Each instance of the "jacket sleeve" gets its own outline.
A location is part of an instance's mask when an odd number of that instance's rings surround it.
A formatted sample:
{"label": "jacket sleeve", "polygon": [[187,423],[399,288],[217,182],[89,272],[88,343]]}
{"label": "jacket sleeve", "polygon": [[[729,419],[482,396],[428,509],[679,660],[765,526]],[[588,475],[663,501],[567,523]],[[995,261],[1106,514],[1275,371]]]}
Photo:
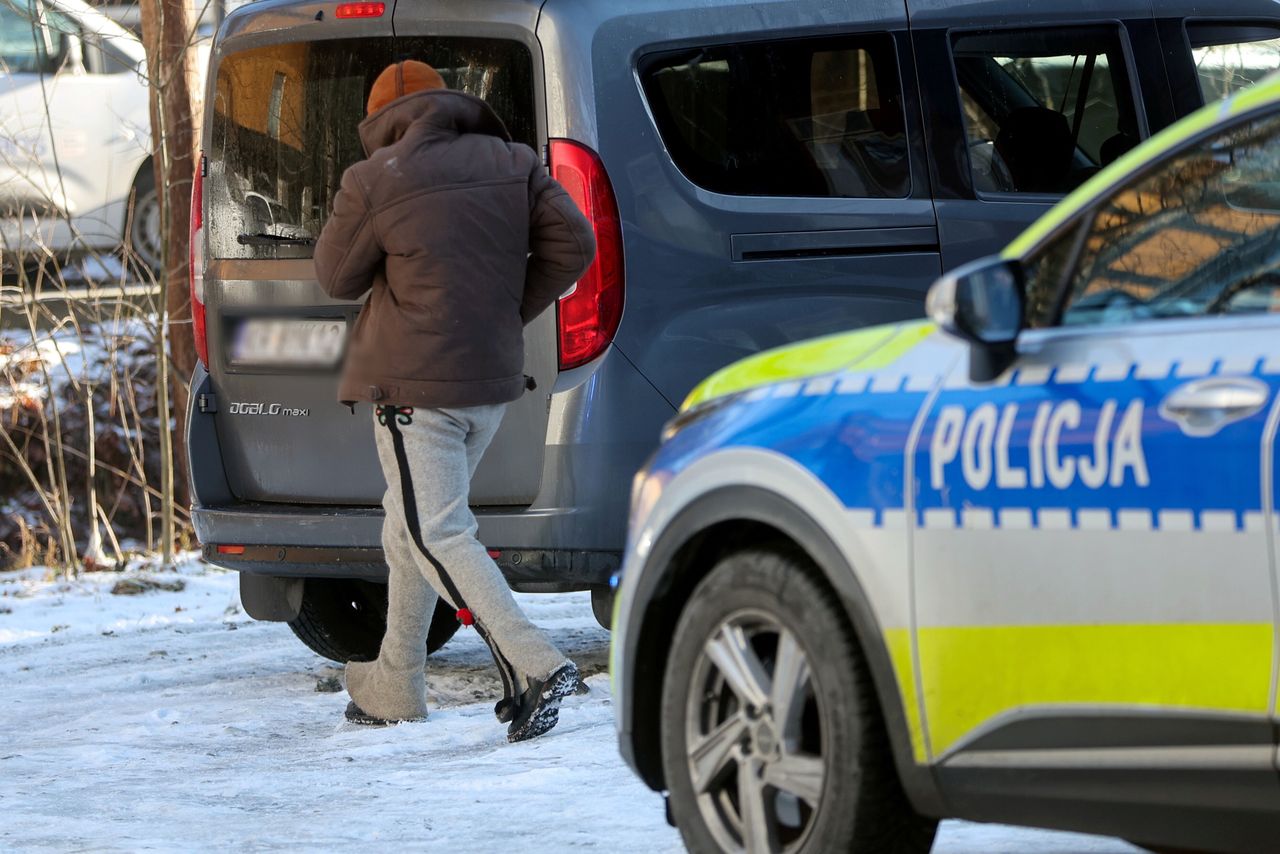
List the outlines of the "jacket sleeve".
{"label": "jacket sleeve", "polygon": [[325,225],[315,246],[314,262],[320,286],[333,298],[351,300],[358,299],[371,288],[374,275],[384,257],[384,251],[374,229],[372,212],[365,194],[352,168],[343,174],[339,191],[336,196],[332,213]]}
{"label": "jacket sleeve", "polygon": [[539,163],[531,173],[529,187],[532,210],[530,224],[530,252],[521,307],[521,319],[527,325],[549,307],[581,277],[595,257],[596,243],[591,225],[561,185],[548,175]]}

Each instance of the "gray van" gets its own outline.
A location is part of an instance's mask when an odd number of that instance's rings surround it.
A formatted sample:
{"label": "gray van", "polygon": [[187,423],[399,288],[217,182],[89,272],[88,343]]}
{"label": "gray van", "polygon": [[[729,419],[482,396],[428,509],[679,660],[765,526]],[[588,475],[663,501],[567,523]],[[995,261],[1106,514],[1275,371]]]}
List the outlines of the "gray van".
{"label": "gray van", "polygon": [[[335,402],[336,375],[346,333],[361,306],[327,299],[316,282],[310,254],[345,167],[363,155],[355,129],[374,76],[393,60],[416,57],[437,67],[450,85],[488,100],[518,140],[538,149],[595,226],[600,257],[574,290],[527,331],[527,369],[537,387],[514,405],[471,487],[481,535],[516,590],[592,590],[599,620],[609,623],[609,581],[624,545],[629,484],[686,394],[705,375],[744,356],[796,340],[919,316],[926,288],[945,270],[998,249],[1057,200],[1144,138],[1205,102],[1276,69],[1280,14],[1274,0],[1078,0],[1029,4],[1022,0],[754,0],[655,0],[638,5],[592,0],[261,0],[230,13],[217,34],[209,77],[193,221],[194,328],[201,362],[193,379],[188,422],[194,526],[209,561],[240,570],[244,605],[254,618],[287,621],[310,647],[337,660],[375,654],[384,624],[386,571],[379,546],[383,485],[367,412]],[[457,628],[451,614],[441,613],[429,644],[437,647]]]}

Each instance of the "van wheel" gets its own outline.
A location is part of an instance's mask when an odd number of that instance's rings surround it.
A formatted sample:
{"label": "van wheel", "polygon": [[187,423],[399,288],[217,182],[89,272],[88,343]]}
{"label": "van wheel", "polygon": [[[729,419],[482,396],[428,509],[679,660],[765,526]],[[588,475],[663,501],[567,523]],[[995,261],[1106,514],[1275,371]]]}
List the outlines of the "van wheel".
{"label": "van wheel", "polygon": [[[386,629],[387,589],[385,584],[349,579],[311,579],[305,581],[302,603],[298,616],[288,624],[293,633],[307,646],[320,655],[340,663],[352,660],[372,660],[376,658]],[[460,627],[455,611],[441,599],[433,616],[427,639],[428,655],[444,646]]]}
{"label": "van wheel", "polygon": [[747,550],[724,557],[695,590],[675,632],[664,681],[662,703],[662,760],[674,818],[689,851],[869,851],[920,854],[930,851],[938,822],[915,814],[899,782],[869,673],[834,596],[809,574],[813,569],[802,556],[790,551]]}
{"label": "van wheel", "polygon": [[128,231],[126,242],[129,268],[140,278],[158,277],[162,273],[163,257],[163,233],[160,200],[156,189],[154,172],[150,160],[143,165],[135,179],[131,196],[132,210],[125,212]]}

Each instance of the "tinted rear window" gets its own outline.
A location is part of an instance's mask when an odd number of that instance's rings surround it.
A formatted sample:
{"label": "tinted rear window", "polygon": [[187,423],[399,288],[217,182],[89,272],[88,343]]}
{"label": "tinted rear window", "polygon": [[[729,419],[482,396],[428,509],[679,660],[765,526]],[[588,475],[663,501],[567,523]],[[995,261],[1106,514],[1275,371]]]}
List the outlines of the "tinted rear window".
{"label": "tinted rear window", "polygon": [[910,191],[907,145],[895,47],[888,33],[835,38],[805,39],[709,47],[658,56],[645,61],[642,73],[645,91],[663,141],[677,166],[693,183],[716,192],[739,195],[829,197],[905,197]]}
{"label": "tinted rear window", "polygon": [[311,256],[310,245],[242,243],[240,235],[267,235],[303,241],[317,237],[331,208],[345,168],[364,157],[357,130],[372,83],[382,68],[399,59],[420,59],[436,67],[450,86],[485,99],[495,110],[517,141],[536,146],[532,59],[526,47],[514,41],[467,38],[407,38],[342,40],[274,45],[236,53],[224,58],[218,68],[215,99],[210,117],[212,141],[205,189],[209,254],[214,258],[291,258]]}

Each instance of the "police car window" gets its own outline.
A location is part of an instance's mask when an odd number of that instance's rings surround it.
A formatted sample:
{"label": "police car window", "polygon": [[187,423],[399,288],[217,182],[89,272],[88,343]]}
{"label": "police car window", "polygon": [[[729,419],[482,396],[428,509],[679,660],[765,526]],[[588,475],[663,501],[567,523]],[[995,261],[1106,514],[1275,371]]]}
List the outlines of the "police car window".
{"label": "police car window", "polygon": [[662,140],[679,170],[697,186],[727,195],[900,198],[910,193],[908,151],[895,48],[888,33],[835,38],[805,39],[707,47],[649,58],[642,67],[644,89]]}
{"label": "police car window", "polygon": [[1139,142],[1139,130],[1122,41],[1116,27],[972,33],[956,36],[952,53],[960,89],[972,175],[976,192],[1058,194],[1070,191]]}
{"label": "police car window", "polygon": [[1065,325],[1104,325],[1165,318],[1280,312],[1280,125],[1280,117],[1248,123],[1195,147],[1114,195],[1093,218],[1071,277],[1061,323]]}
{"label": "police car window", "polygon": [[1245,26],[1210,24],[1188,24],[1187,32],[1202,94],[1206,103],[1228,97],[1280,68],[1280,30],[1266,26]]}

